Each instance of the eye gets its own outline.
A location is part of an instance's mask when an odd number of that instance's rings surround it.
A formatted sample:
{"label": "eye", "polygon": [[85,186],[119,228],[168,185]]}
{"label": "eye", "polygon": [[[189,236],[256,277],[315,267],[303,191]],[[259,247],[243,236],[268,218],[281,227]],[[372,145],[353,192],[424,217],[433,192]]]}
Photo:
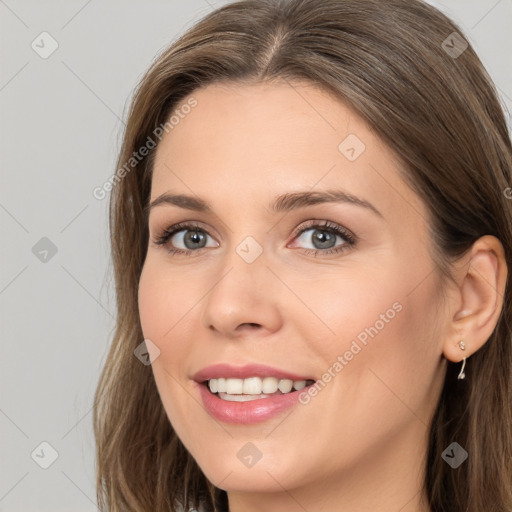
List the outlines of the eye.
{"label": "eye", "polygon": [[316,255],[320,253],[325,254],[335,253],[346,250],[355,245],[357,239],[348,230],[334,223],[327,221],[320,223],[311,220],[308,226],[299,228],[295,240],[306,244],[306,254],[312,254]]}
{"label": "eye", "polygon": [[176,224],[165,230],[155,238],[154,243],[158,245],[168,245],[168,252],[173,253],[186,254],[188,255],[201,249],[209,247],[217,247],[218,243],[214,242],[209,244],[207,238],[211,236],[205,229],[197,225],[180,223]]}

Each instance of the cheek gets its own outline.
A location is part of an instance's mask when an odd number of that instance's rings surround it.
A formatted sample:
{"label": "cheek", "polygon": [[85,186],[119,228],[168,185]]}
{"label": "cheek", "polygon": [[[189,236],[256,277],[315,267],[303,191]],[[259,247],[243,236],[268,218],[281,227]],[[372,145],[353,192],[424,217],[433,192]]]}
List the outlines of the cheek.
{"label": "cheek", "polygon": [[198,284],[193,279],[188,279],[176,272],[172,273],[163,265],[155,259],[148,258],[142,272],[139,283],[138,298],[140,319],[144,336],[153,340],[162,342],[173,338],[173,333],[179,331],[187,322],[182,322],[198,303],[202,296]]}
{"label": "cheek", "polygon": [[194,288],[194,281],[176,277],[177,273],[172,274],[158,263],[149,260],[144,267],[139,284],[138,296],[140,321],[144,338],[152,341],[160,350],[159,356],[153,361],[152,368],[156,384],[159,390],[160,395],[170,417],[174,416],[171,410],[180,399],[182,390],[178,382],[183,383],[189,380],[186,363],[189,359],[193,346],[191,342],[197,334],[197,323],[189,321],[203,294]]}
{"label": "cheek", "polygon": [[[321,320],[315,319],[310,323],[297,316],[301,332],[307,333],[307,337],[323,364],[323,378],[328,382],[335,402],[344,403],[350,402],[350,410],[359,412],[363,417],[369,414],[368,401],[374,402],[374,406],[384,416],[402,412],[396,406],[406,409],[401,400],[414,409],[430,401],[431,384],[436,375],[439,363],[441,334],[437,326],[436,295],[434,278],[426,261],[423,267],[418,259],[416,266],[405,266],[405,262],[389,262],[385,269],[376,267],[362,274],[357,273],[345,274],[343,278],[327,278],[311,288],[308,295],[308,304]],[[307,290],[298,288],[298,295]],[[319,331],[326,334],[319,337]]]}
{"label": "cheek", "polygon": [[330,271],[322,272],[322,278],[318,280],[318,272],[315,280],[301,280],[293,283],[294,292],[299,297],[304,299],[307,309],[296,300],[294,308],[286,309],[288,319],[298,326],[298,330],[313,347],[315,351],[321,353],[325,363],[334,362],[338,356],[352,349],[352,353],[347,354],[348,359],[352,361],[354,353],[359,353],[358,344],[362,351],[370,347],[372,340],[386,339],[389,350],[392,344],[398,344],[404,341],[402,337],[397,335],[404,318],[403,308],[409,299],[406,295],[410,289],[403,279],[399,283],[394,277],[391,268],[374,267],[371,271]]}
{"label": "cheek", "polygon": [[194,292],[194,282],[190,281],[184,286],[187,281],[183,277],[177,278],[178,273],[170,274],[163,265],[148,258],[141,274],[138,293],[139,313],[144,338],[149,339],[158,346],[160,353],[151,366],[158,391],[168,417],[174,429],[179,433],[182,440],[187,440],[186,416],[182,412],[189,406],[190,396],[183,386],[188,380],[185,363],[190,355],[191,340],[194,336],[187,315],[193,313],[193,308],[198,302],[202,295],[199,291]]}
{"label": "cheek", "polygon": [[329,449],[332,453],[339,452],[340,460],[353,461],[366,455],[371,458],[379,446],[385,445],[409,425],[422,427],[421,422],[426,425],[437,397],[433,384],[439,359],[435,343],[435,307],[431,306],[434,295],[432,279],[427,279],[411,293],[418,280],[411,272],[410,276],[403,275],[399,281],[389,274],[371,276],[367,279],[357,276],[345,281],[346,285],[353,284],[350,293],[330,294],[330,300],[310,294],[319,307],[323,305],[324,318],[335,333],[322,341],[316,336],[316,352],[322,354],[325,387],[305,406],[322,412],[329,420],[318,424],[316,435],[318,443],[314,450]]}

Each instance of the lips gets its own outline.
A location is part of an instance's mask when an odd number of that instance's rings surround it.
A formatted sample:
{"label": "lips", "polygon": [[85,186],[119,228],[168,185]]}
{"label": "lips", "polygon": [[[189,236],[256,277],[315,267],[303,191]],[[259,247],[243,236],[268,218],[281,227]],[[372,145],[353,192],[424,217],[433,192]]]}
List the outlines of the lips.
{"label": "lips", "polygon": [[285,394],[279,390],[272,394],[250,395],[234,394],[230,398],[237,401],[226,400],[227,393],[213,393],[208,387],[208,381],[235,380],[243,380],[255,377],[262,379],[294,382],[308,383],[312,383],[316,380],[308,375],[301,375],[265,365],[255,364],[250,364],[242,366],[235,366],[227,364],[216,364],[202,369],[193,376],[199,395],[208,414],[218,421],[234,424],[251,424],[263,422],[279,415],[290,408],[296,406],[299,402],[299,395],[303,390],[291,390]]}
{"label": "lips", "polygon": [[241,366],[235,366],[225,363],[220,363],[203,368],[191,377],[198,383],[202,383],[211,379],[224,378],[231,378],[244,379],[252,377],[258,377],[262,378],[269,377],[273,377],[279,380],[285,379],[295,381],[299,381],[316,380],[316,378],[310,375],[301,375],[265,365],[259,364],[249,364]]}

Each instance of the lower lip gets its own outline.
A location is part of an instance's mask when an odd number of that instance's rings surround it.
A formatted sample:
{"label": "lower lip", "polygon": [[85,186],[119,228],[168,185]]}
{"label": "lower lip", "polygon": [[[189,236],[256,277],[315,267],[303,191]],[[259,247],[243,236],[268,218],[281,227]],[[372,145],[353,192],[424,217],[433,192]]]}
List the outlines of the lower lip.
{"label": "lower lip", "polygon": [[208,413],[217,420],[227,423],[238,424],[252,424],[262,422],[268,420],[277,416],[281,413],[297,404],[299,396],[302,390],[244,402],[235,402],[223,400],[210,392],[206,385],[197,383],[203,403]]}

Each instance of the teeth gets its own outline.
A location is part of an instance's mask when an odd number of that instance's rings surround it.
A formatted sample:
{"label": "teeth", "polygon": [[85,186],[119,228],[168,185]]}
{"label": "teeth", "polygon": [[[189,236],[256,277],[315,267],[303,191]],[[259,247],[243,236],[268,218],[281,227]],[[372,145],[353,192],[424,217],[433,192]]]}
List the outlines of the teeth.
{"label": "teeth", "polygon": [[212,393],[219,393],[219,397],[231,401],[247,401],[259,398],[263,398],[276,393],[282,394],[291,392],[293,390],[299,390],[304,388],[308,383],[310,384],[314,382],[305,380],[297,381],[293,381],[289,379],[278,379],[274,377],[267,377],[263,378],[257,377],[251,377],[246,379],[228,378],[209,379],[208,386]]}
{"label": "teeth", "polygon": [[243,380],[243,394],[250,395],[256,395],[262,393],[262,379],[258,377],[248,378]]}
{"label": "teeth", "polygon": [[220,378],[218,379],[211,379],[217,381],[217,390],[219,393],[222,392],[226,392],[226,379],[224,378]]}
{"label": "teeth", "polygon": [[263,398],[266,398],[270,395],[262,394],[238,394],[233,395],[225,393],[220,393],[219,396],[222,399],[228,401],[243,402],[250,401]]}
{"label": "teeth", "polygon": [[278,389],[283,393],[287,393],[291,391],[293,387],[293,381],[288,379],[283,379],[279,381],[278,385]]}
{"label": "teeth", "polygon": [[226,393],[233,395],[234,394],[242,394],[243,390],[244,381],[241,379],[228,378],[230,379],[226,379]]}
{"label": "teeth", "polygon": [[212,393],[216,393],[218,390],[218,379],[211,379],[208,384],[209,384],[209,388]]}
{"label": "teeth", "polygon": [[262,385],[262,389],[263,393],[274,393],[277,391],[278,387],[278,381],[276,378],[272,377],[267,377],[263,379]]}
{"label": "teeth", "polygon": [[300,381],[296,381],[293,383],[293,387],[295,390],[299,390],[304,388],[306,385],[306,381],[304,380]]}

